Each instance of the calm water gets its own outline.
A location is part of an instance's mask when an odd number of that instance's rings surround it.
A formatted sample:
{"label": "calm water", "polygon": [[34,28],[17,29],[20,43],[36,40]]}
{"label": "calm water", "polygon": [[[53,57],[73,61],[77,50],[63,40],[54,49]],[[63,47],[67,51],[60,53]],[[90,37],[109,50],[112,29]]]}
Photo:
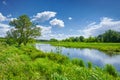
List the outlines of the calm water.
{"label": "calm water", "polygon": [[50,51],[55,52],[56,52],[60,51],[62,54],[67,56],[72,59],[73,58],[79,58],[85,61],[86,62],[90,61],[91,62],[95,65],[98,66],[102,67],[106,64],[111,64],[115,66],[118,71],[120,71],[120,55],[116,55],[112,56],[106,55],[105,53],[95,49],[83,48],[84,49],[76,48],[72,48],[58,47],[52,46],[49,44],[36,44],[36,48],[45,52],[52,52]]}

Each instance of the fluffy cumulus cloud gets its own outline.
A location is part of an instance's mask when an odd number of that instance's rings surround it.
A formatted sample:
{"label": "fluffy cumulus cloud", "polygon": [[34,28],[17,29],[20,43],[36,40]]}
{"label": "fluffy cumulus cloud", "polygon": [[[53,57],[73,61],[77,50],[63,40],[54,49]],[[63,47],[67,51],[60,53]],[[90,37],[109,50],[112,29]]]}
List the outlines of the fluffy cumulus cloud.
{"label": "fluffy cumulus cloud", "polygon": [[0,22],[5,21],[8,19],[1,13],[0,14]]}
{"label": "fluffy cumulus cloud", "polygon": [[64,22],[61,20],[56,18],[52,20],[51,19],[50,24],[53,26],[64,27]]}
{"label": "fluffy cumulus cloud", "polygon": [[114,20],[110,18],[106,17],[105,17],[101,19],[99,23],[94,22],[89,24],[85,29],[81,30],[78,31],[86,37],[92,36],[96,36],[103,33],[108,30],[111,29],[117,31],[119,31],[120,33],[120,21],[118,20]]}
{"label": "fluffy cumulus cloud", "polygon": [[11,20],[15,19],[17,18],[12,18],[12,15],[10,14],[6,16],[4,16],[1,12],[0,15],[0,37],[5,37],[7,31],[11,29],[11,28],[13,28],[8,25],[9,21],[13,21]]}
{"label": "fluffy cumulus cloud", "polygon": [[40,37],[36,38],[39,39],[43,39],[48,40],[52,38],[55,38],[60,40],[63,39],[68,38],[70,36],[63,34],[58,34],[54,32],[52,32],[52,27],[50,26],[46,27],[48,26],[44,26],[38,25],[36,26],[41,28],[41,33],[42,33]]}
{"label": "fluffy cumulus cloud", "polygon": [[54,38],[60,40],[67,38],[68,38],[68,35],[63,34],[59,34],[52,33],[44,35],[43,35],[38,38],[38,39],[42,39],[49,40],[52,38]]}
{"label": "fluffy cumulus cloud", "polygon": [[6,34],[6,33],[10,28],[10,27],[8,24],[2,23],[9,20],[9,18],[8,18],[1,13],[0,14],[0,37],[4,37]]}
{"label": "fluffy cumulus cloud", "polygon": [[10,14],[6,16],[4,16],[1,12],[0,15],[0,22],[8,21],[12,21],[13,20],[17,18],[13,18],[11,14]]}
{"label": "fluffy cumulus cloud", "polygon": [[43,11],[45,12],[38,13],[34,16],[33,17],[32,21],[41,22],[47,21],[48,20],[52,18],[53,16],[54,18],[57,13],[56,12],[48,11]]}
{"label": "fluffy cumulus cloud", "polygon": [[36,26],[41,28],[41,36],[36,39],[46,39],[46,40],[50,39],[50,35],[52,34],[52,29],[51,31],[52,27],[50,26],[47,27],[47,26],[38,25]]}
{"label": "fluffy cumulus cloud", "polygon": [[11,27],[10,26],[6,24],[0,23],[0,37],[4,37],[5,36],[7,31],[11,29]]}
{"label": "fluffy cumulus cloud", "polygon": [[45,26],[38,25],[36,26],[41,28],[41,34],[42,36],[51,34],[51,31],[52,27],[50,26],[47,27]]}

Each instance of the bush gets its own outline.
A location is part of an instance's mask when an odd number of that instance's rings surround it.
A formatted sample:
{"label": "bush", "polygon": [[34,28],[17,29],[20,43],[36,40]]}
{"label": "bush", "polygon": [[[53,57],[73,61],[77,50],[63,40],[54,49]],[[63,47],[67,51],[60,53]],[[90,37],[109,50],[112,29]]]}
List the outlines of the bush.
{"label": "bush", "polygon": [[68,57],[65,56],[60,54],[48,53],[47,55],[48,59],[51,59],[49,60],[55,61],[62,64],[66,63],[68,61]]}
{"label": "bush", "polygon": [[85,67],[84,62],[85,61],[81,60],[79,62],[79,66],[84,67]]}
{"label": "bush", "polygon": [[88,62],[88,68],[91,69],[92,67],[92,63],[90,62]]}
{"label": "bush", "polygon": [[33,59],[31,60],[34,60],[38,58],[45,58],[46,56],[46,54],[41,52],[35,52],[31,54],[30,53],[30,57]]}
{"label": "bush", "polygon": [[68,80],[67,77],[57,74],[59,73],[55,73],[51,75],[51,80]]}
{"label": "bush", "polygon": [[58,66],[56,69],[57,73],[62,74],[63,73],[63,69],[62,66]]}
{"label": "bush", "polygon": [[118,75],[116,70],[112,65],[108,64],[107,64],[104,69],[105,71],[109,73],[109,74],[114,76],[117,77]]}
{"label": "bush", "polygon": [[72,60],[72,63],[81,67],[85,67],[83,60],[80,60],[75,58],[75,59]]}

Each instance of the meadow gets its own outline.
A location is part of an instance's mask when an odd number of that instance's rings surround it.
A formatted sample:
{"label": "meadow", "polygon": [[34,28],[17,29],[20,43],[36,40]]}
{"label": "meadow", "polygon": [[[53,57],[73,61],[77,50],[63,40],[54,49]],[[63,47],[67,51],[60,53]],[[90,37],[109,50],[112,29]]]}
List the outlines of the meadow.
{"label": "meadow", "polygon": [[34,44],[29,44],[25,46],[23,45],[20,46],[22,47],[19,47],[15,45],[9,46],[8,44],[4,43],[0,43],[0,80],[120,80],[119,72],[117,72],[113,66],[109,65],[107,65],[103,68],[95,67],[93,69],[91,61],[90,63],[89,61],[88,64],[84,64],[84,62],[80,59],[75,59],[71,60],[67,57],[58,53],[57,54],[51,53],[45,53],[36,49],[34,46]]}
{"label": "meadow", "polygon": [[96,42],[92,43],[78,42],[46,42],[44,43],[48,43],[54,46],[61,46],[71,48],[88,48],[97,49],[105,52],[111,55],[114,54],[112,55],[116,54],[120,54],[120,43],[97,43],[99,42],[94,43]]}

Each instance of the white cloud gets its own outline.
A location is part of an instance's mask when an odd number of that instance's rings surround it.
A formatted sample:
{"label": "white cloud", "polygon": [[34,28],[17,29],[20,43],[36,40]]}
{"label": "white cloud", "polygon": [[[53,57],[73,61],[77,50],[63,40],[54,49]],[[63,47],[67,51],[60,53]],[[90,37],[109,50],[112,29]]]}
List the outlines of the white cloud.
{"label": "white cloud", "polygon": [[5,16],[4,17],[2,13],[0,13],[0,22],[5,21],[6,21],[7,18]]}
{"label": "white cloud", "polygon": [[6,20],[11,21],[18,19],[16,18],[10,18]]}
{"label": "white cloud", "polygon": [[1,27],[6,28],[11,27],[9,25],[0,23],[0,29]]}
{"label": "white cloud", "polygon": [[33,16],[33,17],[32,21],[43,22],[48,20],[52,18],[53,16],[54,18],[57,13],[56,12],[48,11],[43,11],[45,12],[37,13],[37,15]]}
{"label": "white cloud", "polygon": [[79,37],[81,35],[77,35],[73,34],[73,35],[61,33],[52,33],[51,31],[51,33],[44,35],[41,36],[37,39],[51,40],[49,39],[54,38],[60,40],[65,39],[71,37]]}
{"label": "white cloud", "polygon": [[11,27],[7,24],[3,23],[6,22],[7,22],[7,23],[12,20],[16,18],[11,18],[12,15],[10,14],[6,16],[4,16],[1,12],[0,14],[0,37],[4,37],[5,36],[7,31],[11,29]]}
{"label": "white cloud", "polygon": [[51,31],[52,27],[51,26],[45,27],[47,26],[36,25],[36,26],[41,28],[41,36],[36,39],[46,39],[46,40],[50,39],[51,33],[52,35],[52,29]]}
{"label": "white cloud", "polygon": [[6,1],[3,1],[1,2],[5,5],[7,5]]}
{"label": "white cloud", "polygon": [[10,26],[6,24],[0,23],[0,37],[5,37],[7,31],[11,29],[11,27]]}
{"label": "white cloud", "polygon": [[49,34],[40,36],[38,39],[42,39],[49,40],[52,38],[54,38],[60,40],[66,38],[67,36],[63,34],[55,34],[51,33]]}
{"label": "white cloud", "polygon": [[64,22],[61,20],[56,18],[52,20],[51,19],[50,24],[53,26],[64,27]]}
{"label": "white cloud", "polygon": [[72,17],[68,17],[69,20],[72,20]]}
{"label": "white cloud", "polygon": [[58,33],[60,34],[52,34],[51,33],[50,38],[54,38],[60,40],[61,40],[67,37],[65,34],[64,34]]}
{"label": "white cloud", "polygon": [[111,29],[116,31],[120,31],[120,20],[114,20],[110,18],[105,17],[101,19],[99,23],[94,22],[88,25],[87,28],[83,29],[84,30],[79,30],[80,34],[81,33],[86,37],[92,36],[96,36],[103,33],[108,30]]}
{"label": "white cloud", "polygon": [[42,30],[41,29],[42,36],[51,34],[51,31],[52,27],[51,26],[47,27],[45,26],[37,25],[38,28],[39,26]]}
{"label": "white cloud", "polygon": [[42,30],[41,31],[42,35],[36,39],[43,39],[48,40],[52,38],[60,39],[60,40],[65,38],[68,37],[67,35],[63,34],[52,33],[52,27],[50,26],[46,27],[46,26],[37,25],[38,28],[39,26]]}
{"label": "white cloud", "polygon": [[0,22],[8,21],[12,21],[13,20],[17,18],[12,18],[12,15],[10,14],[6,16],[4,16],[1,12],[0,15]]}
{"label": "white cloud", "polygon": [[10,14],[8,15],[6,16],[8,17],[12,17],[12,15]]}

